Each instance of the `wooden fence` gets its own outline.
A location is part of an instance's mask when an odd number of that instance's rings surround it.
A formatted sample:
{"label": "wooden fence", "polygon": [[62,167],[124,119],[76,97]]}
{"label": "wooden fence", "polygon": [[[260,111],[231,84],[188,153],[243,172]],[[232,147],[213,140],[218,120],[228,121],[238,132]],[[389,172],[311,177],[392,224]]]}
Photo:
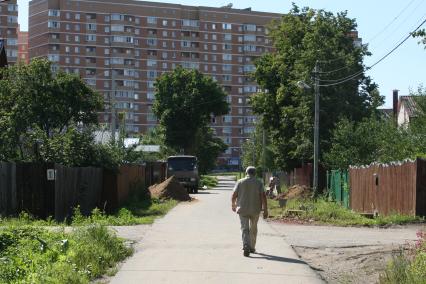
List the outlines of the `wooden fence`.
{"label": "wooden fence", "polygon": [[154,183],[165,181],[165,163],[157,162],[144,165],[126,165],[121,167],[118,172],[109,171],[98,168],[89,167],[73,168],[55,164],[25,163],[0,163],[0,216],[16,215],[20,212],[25,211],[36,217],[43,218],[54,216],[56,220],[61,221],[72,216],[73,210],[78,204],[83,214],[88,215],[96,207],[112,212],[124,204],[133,192],[140,195],[146,193],[146,188]]}
{"label": "wooden fence", "polygon": [[350,178],[350,203],[352,209],[359,212],[386,215],[394,213],[413,215],[425,215],[426,211],[426,160],[418,159],[415,161],[410,161],[401,163],[379,164],[375,164],[365,167],[350,168],[349,172]]}
{"label": "wooden fence", "polygon": [[17,210],[16,187],[16,167],[10,163],[0,162],[0,216],[6,216],[15,213]]}

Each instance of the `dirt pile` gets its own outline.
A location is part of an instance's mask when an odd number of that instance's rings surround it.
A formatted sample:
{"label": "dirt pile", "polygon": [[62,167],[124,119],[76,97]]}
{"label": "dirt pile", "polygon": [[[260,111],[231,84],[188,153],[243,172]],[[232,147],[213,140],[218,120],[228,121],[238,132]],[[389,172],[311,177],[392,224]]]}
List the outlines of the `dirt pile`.
{"label": "dirt pile", "polygon": [[306,187],[307,186],[294,185],[294,186],[289,187],[287,192],[280,194],[276,197],[277,200],[288,199],[301,198],[305,198],[310,197],[312,193],[310,188]]}
{"label": "dirt pile", "polygon": [[149,187],[149,191],[152,198],[153,197],[163,199],[172,199],[180,201],[190,201],[191,199],[187,191],[178,181],[174,176],[172,176],[165,181],[159,184],[155,184],[155,185]]}

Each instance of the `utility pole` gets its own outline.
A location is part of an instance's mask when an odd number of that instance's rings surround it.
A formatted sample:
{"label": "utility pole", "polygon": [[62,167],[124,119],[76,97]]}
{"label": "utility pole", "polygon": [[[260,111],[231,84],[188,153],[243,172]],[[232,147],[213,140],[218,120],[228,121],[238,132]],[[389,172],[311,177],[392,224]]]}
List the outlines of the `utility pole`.
{"label": "utility pole", "polygon": [[265,129],[263,129],[262,134],[262,172],[263,170],[262,176],[263,180],[265,179],[266,167],[266,158],[265,154],[266,154],[265,148],[266,144],[266,140]]}
{"label": "utility pole", "polygon": [[313,174],[313,185],[314,195],[316,195],[318,190],[318,170],[319,148],[319,99],[320,95],[319,88],[319,75],[320,69],[319,71],[318,60],[315,65],[314,73],[315,79],[315,105],[314,128],[314,151]]}

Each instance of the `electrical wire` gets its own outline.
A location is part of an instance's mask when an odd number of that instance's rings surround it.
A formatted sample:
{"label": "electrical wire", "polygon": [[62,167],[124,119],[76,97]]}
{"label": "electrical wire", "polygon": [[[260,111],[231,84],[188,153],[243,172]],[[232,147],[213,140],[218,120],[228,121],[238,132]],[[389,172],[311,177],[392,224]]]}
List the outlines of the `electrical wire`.
{"label": "electrical wire", "polygon": [[[374,41],[374,39],[375,39],[390,27],[407,9],[412,5],[415,0],[411,0],[399,13],[396,17],[381,30],[375,35],[370,39],[367,41],[366,45],[372,44],[370,43]],[[323,71],[317,72],[320,74],[329,74],[337,72],[348,68],[348,66],[345,66],[340,68],[328,71]],[[344,59],[347,56],[345,55],[334,59],[326,60],[318,60],[318,62],[323,63],[329,63],[337,61]],[[419,5],[415,6],[415,11],[423,2],[423,0],[421,0]],[[408,17],[402,22],[405,23],[406,21],[409,17]],[[409,16],[411,16],[411,12]]]}
{"label": "electrical wire", "polygon": [[365,71],[373,68],[385,59],[401,46],[403,44],[422,26],[426,23],[426,19],[424,19],[416,29],[415,29],[411,32],[398,44],[386,54],[383,56],[373,64],[366,68],[366,69],[353,74],[345,78],[341,78],[341,80],[335,83],[330,84],[318,85],[321,87],[333,86],[341,84],[353,79],[361,74]]}

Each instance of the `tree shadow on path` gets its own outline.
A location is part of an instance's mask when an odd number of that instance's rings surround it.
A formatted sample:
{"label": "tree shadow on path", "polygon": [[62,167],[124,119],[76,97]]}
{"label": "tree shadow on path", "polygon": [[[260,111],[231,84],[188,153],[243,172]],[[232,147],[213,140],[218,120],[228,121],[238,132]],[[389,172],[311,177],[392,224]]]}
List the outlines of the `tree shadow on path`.
{"label": "tree shadow on path", "polygon": [[[283,257],[265,254],[263,253],[254,253],[249,257],[254,258],[265,259],[267,260],[283,262],[300,264],[304,264],[307,265],[307,263],[301,260],[297,259]],[[258,256],[255,256],[256,255]]]}

